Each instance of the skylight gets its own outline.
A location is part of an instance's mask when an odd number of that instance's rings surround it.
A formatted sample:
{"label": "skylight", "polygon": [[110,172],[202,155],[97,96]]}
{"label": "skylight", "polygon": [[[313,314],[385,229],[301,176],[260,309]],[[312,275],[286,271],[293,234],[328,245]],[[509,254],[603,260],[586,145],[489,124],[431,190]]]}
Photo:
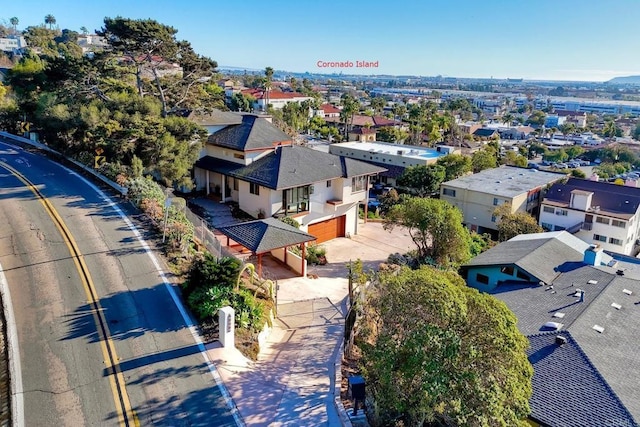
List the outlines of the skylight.
{"label": "skylight", "polygon": [[623,292],[628,295],[632,295],[633,293],[632,291],[627,289],[623,289]]}
{"label": "skylight", "polygon": [[563,327],[563,324],[561,323],[555,322],[549,321],[551,322],[547,322],[542,326],[546,329],[559,330]]}
{"label": "skylight", "polygon": [[559,318],[561,319],[565,317],[565,313],[561,312],[557,312],[553,314],[554,319],[555,318]]}

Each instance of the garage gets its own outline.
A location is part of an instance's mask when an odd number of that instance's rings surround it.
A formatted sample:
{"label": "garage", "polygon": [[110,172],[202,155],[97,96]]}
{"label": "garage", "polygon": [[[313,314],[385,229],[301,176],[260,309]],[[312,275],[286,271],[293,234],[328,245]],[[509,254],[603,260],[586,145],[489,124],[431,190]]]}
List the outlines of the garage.
{"label": "garage", "polygon": [[320,243],[339,237],[344,237],[345,235],[346,216],[344,215],[332,219],[309,225],[308,228],[308,233],[316,237],[316,243]]}

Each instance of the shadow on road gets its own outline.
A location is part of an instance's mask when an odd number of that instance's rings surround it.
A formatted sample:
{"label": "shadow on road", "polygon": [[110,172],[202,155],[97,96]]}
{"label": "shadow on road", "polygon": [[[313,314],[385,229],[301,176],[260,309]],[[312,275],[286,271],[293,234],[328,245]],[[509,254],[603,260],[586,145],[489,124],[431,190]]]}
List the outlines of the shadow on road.
{"label": "shadow on road", "polygon": [[[150,332],[168,332],[175,331],[185,328],[186,324],[176,309],[167,310],[162,307],[170,307],[174,304],[164,284],[162,283],[149,288],[117,293],[101,298],[99,303],[108,326],[111,339],[116,340],[125,340],[138,337]],[[91,304],[87,303],[76,308],[73,313],[66,315],[65,322],[69,330],[61,340],[69,340],[85,337],[89,343],[99,342],[99,337],[95,321],[93,308]]]}

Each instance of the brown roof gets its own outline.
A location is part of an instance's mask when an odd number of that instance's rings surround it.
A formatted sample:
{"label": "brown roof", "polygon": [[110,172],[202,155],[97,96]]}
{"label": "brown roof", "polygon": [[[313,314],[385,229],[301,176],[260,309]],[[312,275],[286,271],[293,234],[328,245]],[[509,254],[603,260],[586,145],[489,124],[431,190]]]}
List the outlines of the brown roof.
{"label": "brown roof", "polygon": [[325,114],[338,113],[342,112],[341,111],[341,110],[330,104],[323,104],[321,107]]}

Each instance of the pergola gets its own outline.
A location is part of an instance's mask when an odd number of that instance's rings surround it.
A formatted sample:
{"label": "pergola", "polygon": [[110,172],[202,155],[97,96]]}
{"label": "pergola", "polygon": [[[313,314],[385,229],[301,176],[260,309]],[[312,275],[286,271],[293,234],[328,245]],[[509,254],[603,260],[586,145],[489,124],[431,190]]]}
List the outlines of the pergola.
{"label": "pergola", "polygon": [[253,255],[257,255],[258,259],[258,275],[262,276],[262,255],[276,249],[285,248],[285,264],[286,262],[286,248],[292,246],[302,244],[302,262],[301,269],[303,278],[306,274],[304,263],[306,256],[306,247],[303,243],[315,240],[317,239],[313,236],[279,220],[274,218],[267,218],[235,224],[216,228],[216,229],[227,237],[227,246],[229,246],[230,239],[236,242],[252,252]]}

